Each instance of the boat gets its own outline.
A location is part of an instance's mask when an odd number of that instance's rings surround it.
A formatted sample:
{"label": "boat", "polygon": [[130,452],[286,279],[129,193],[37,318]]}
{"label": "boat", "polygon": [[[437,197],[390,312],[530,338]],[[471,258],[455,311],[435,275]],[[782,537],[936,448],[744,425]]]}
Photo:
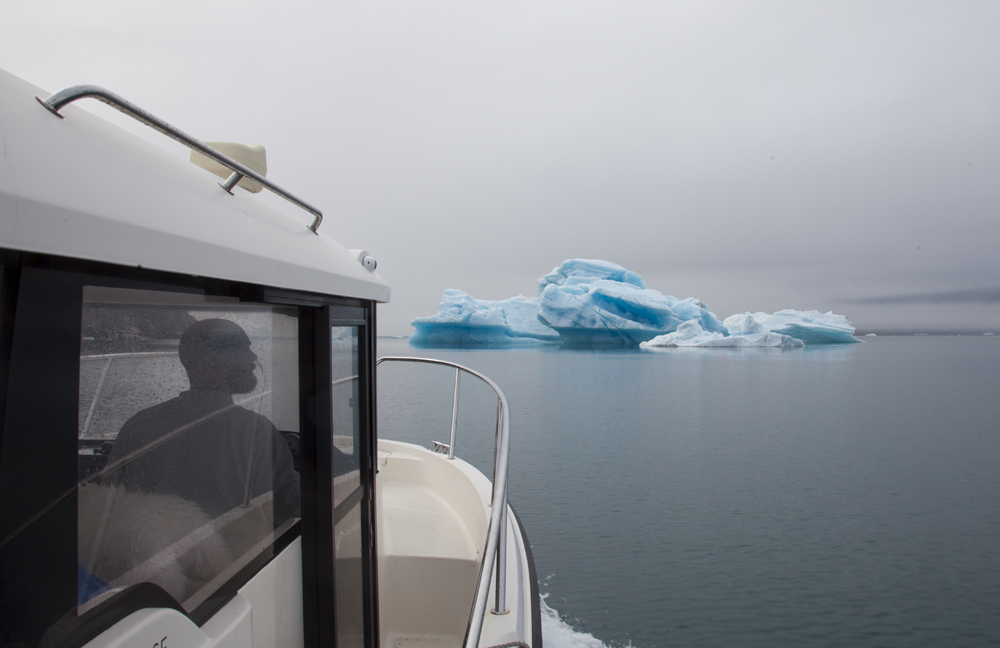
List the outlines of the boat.
{"label": "boat", "polygon": [[[107,89],[78,85],[52,94],[0,70],[0,585],[0,645],[69,648],[214,646],[376,648],[542,648],[537,578],[525,530],[507,501],[510,413],[501,387],[470,368],[431,358],[376,357],[376,305],[390,300],[390,289],[366,250],[350,250],[333,238],[320,210],[268,179],[263,147],[200,141]],[[377,371],[391,363],[415,363],[454,382],[449,440],[427,447],[377,438]],[[455,454],[460,386],[462,380],[482,380],[497,394],[493,474],[488,477]],[[82,109],[75,101],[97,99],[192,149],[187,161]]]}

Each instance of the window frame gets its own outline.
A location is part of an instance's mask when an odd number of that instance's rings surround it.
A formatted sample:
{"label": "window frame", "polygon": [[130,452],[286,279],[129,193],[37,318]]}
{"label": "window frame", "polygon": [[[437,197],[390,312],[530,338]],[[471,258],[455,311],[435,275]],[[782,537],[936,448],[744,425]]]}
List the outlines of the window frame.
{"label": "window frame", "polygon": [[6,618],[23,618],[22,633],[15,636],[0,630],[0,643],[19,641],[37,644],[47,630],[51,641],[58,626],[58,645],[81,646],[133,612],[149,607],[183,609],[156,585],[136,584],[78,617],[68,618],[76,609],[76,532],[77,436],[82,303],[84,285],[237,297],[242,302],[295,306],[299,313],[300,431],[302,438],[302,519],[274,543],[272,551],[253,561],[187,616],[200,627],[224,606],[247,581],[299,536],[303,543],[304,628],[307,645],[336,645],[332,642],[313,643],[310,638],[325,637],[320,619],[333,619],[332,598],[328,599],[307,566],[332,542],[332,510],[325,509],[331,525],[329,539],[315,531],[325,523],[315,501],[316,474],[326,469],[316,465],[315,444],[323,419],[313,418],[315,412],[330,407],[330,390],[316,390],[316,370],[323,365],[313,334],[338,314],[350,314],[350,324],[359,326],[361,399],[362,477],[365,495],[362,517],[366,535],[364,565],[366,646],[377,646],[378,636],[374,498],[375,430],[374,374],[375,342],[375,302],[256,285],[35,254],[0,250],[0,304],[3,321],[0,331],[0,494],[0,542],[16,531],[10,545],[0,549],[0,613]]}
{"label": "window frame", "polygon": [[333,488],[333,394],[329,387],[333,380],[331,361],[332,350],[331,329],[338,326],[354,326],[359,328],[359,397],[361,437],[361,519],[363,540],[362,547],[362,569],[365,646],[378,646],[377,565],[375,498],[375,464],[377,441],[374,392],[375,342],[375,310],[373,302],[358,306],[343,302],[329,303],[300,317],[300,344],[308,340],[309,348],[300,345],[300,386],[302,419],[314,423],[302,435],[302,518],[305,645],[336,648],[336,572],[334,546]]}

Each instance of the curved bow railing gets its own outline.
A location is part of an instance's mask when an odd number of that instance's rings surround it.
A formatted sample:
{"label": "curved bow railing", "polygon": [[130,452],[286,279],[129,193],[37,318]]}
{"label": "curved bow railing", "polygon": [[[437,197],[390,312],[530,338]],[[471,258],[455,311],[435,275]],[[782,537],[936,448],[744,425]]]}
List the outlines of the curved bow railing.
{"label": "curved bow railing", "polygon": [[507,503],[507,483],[509,452],[509,410],[507,400],[499,386],[483,374],[453,362],[427,358],[399,356],[385,356],[377,360],[376,365],[386,362],[404,362],[440,365],[455,369],[455,381],[450,443],[448,447],[449,460],[453,458],[456,442],[460,376],[463,372],[475,377],[488,385],[497,395],[498,403],[491,510],[486,541],[473,604],[463,643],[464,648],[478,648],[489,598],[490,582],[496,568],[495,606],[493,614],[507,614],[505,602]]}

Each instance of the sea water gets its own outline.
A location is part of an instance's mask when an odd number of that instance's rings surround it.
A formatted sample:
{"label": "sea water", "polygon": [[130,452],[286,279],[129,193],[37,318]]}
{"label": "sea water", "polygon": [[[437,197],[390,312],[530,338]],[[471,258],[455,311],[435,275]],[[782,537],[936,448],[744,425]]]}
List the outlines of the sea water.
{"label": "sea water", "polygon": [[[1000,646],[1000,337],[866,337],[866,343],[795,349],[692,349],[585,351],[563,349],[467,350],[412,349],[402,340],[379,339],[379,355],[412,355],[449,359],[485,373],[504,389],[512,409],[509,499],[524,523],[532,545],[542,592],[545,640],[547,648],[618,646]],[[379,371],[379,436],[422,443],[448,441],[454,372],[415,365],[385,365]],[[484,386],[463,378],[456,453],[490,474],[496,401]]]}

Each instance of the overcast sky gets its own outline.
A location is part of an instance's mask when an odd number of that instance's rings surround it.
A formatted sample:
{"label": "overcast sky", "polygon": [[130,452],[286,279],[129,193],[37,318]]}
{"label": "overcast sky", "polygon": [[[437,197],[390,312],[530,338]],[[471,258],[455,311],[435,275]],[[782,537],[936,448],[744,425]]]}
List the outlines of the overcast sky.
{"label": "overcast sky", "polygon": [[[380,308],[380,334],[409,334],[411,318],[435,313],[443,289],[456,287],[486,300],[536,292],[535,280],[568,257],[606,259],[640,273],[651,287],[678,297],[698,297],[721,317],[748,310],[817,309],[845,314],[861,329],[1000,330],[1000,2],[502,2],[331,3],[327,2],[0,0],[0,67],[52,92],[80,82],[105,86],[199,138],[265,144],[270,178],[325,211],[324,230],[348,246],[368,249],[393,289],[393,304]],[[94,102],[87,108],[186,156],[175,144]]]}

